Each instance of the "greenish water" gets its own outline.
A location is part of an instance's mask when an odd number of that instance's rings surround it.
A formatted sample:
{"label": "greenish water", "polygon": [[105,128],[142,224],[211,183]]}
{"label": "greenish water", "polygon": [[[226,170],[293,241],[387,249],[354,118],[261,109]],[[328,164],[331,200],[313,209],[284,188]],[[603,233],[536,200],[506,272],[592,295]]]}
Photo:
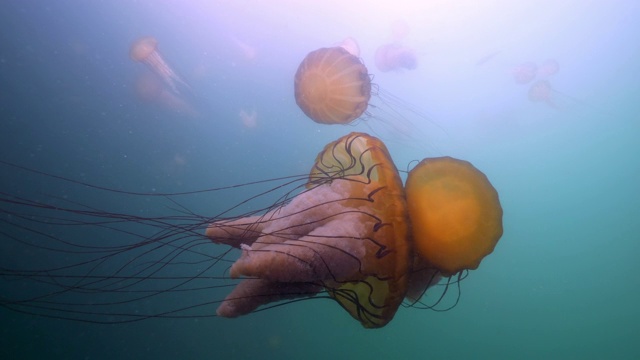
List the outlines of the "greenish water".
{"label": "greenish water", "polygon": [[[638,265],[640,220],[640,141],[640,49],[637,42],[639,4],[622,0],[608,3],[487,1],[482,7],[473,1],[416,3],[404,2],[299,3],[292,1],[256,2],[160,2],[6,1],[0,5],[0,160],[110,189],[149,193],[170,193],[215,188],[307,172],[322,146],[351,131],[371,132],[386,142],[398,169],[427,156],[451,155],[470,161],[487,175],[498,191],[504,211],[504,235],[494,252],[462,282],[458,306],[445,312],[400,307],[394,319],[383,329],[365,330],[332,300],[316,299],[289,304],[235,319],[200,316],[184,319],[153,318],[138,322],[107,325],[47,318],[51,311],[27,308],[41,316],[10,311],[10,299],[38,292],[39,283],[10,275],[9,270],[44,264],[59,266],[74,257],[68,253],[39,251],[17,240],[6,222],[13,205],[2,202],[3,229],[0,233],[0,355],[3,359],[286,358],[332,358],[535,359],[634,359],[639,357]],[[348,127],[314,124],[297,107],[293,97],[293,75],[301,59],[311,50],[337,43],[349,35],[359,40],[362,58],[378,86],[405,101],[384,107],[382,96],[372,98],[372,117]],[[211,218],[247,196],[243,188],[181,198],[178,205],[157,197],[117,195],[2,166],[2,199],[11,195],[65,206],[71,201],[129,214],[154,216],[188,210]],[[165,60],[191,87],[153,103],[136,94],[136,78],[149,70],[128,58],[129,46],[136,38],[153,35]],[[401,41],[416,50],[417,69],[381,72],[374,65],[375,48],[392,40],[392,29],[399,19],[410,29]],[[513,69],[524,62],[542,63],[551,57],[560,64],[559,72],[546,77],[552,87],[550,103],[529,101],[529,85],[515,83]],[[98,226],[58,229],[47,225],[27,223],[43,233],[20,232],[25,243],[48,234],[63,234],[67,240],[105,244],[128,240]],[[185,297],[151,298],[124,305],[128,311],[155,311],[221,300],[230,288],[216,288]],[[100,293],[76,308],[102,312]],[[237,215],[265,205],[266,199],[235,210]],[[132,222],[131,233],[149,234],[146,226]],[[197,313],[212,316],[216,306],[212,303]],[[394,123],[395,108],[405,115],[402,121]],[[183,265],[176,274],[189,274],[193,267]],[[408,111],[407,104],[420,109],[426,117]],[[217,255],[224,249],[211,245],[205,248]],[[242,112],[257,117],[243,122]]]}

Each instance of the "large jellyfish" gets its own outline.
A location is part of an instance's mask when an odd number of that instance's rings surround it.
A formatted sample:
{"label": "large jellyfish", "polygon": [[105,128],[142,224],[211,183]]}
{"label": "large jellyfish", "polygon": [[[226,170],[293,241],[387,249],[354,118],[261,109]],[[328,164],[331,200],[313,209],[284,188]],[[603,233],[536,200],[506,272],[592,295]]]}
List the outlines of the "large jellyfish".
{"label": "large jellyfish", "polygon": [[143,63],[149,67],[152,71],[162,78],[165,83],[176,93],[180,93],[177,87],[178,83],[188,88],[189,87],[171,68],[162,57],[157,48],[157,40],[152,37],[142,37],[134,42],[131,46],[129,54],[132,60]]}
{"label": "large jellyfish", "polygon": [[390,321],[405,296],[410,265],[409,256],[408,227],[402,183],[385,146],[377,139],[358,133],[353,133],[327,145],[319,155],[310,173],[307,189],[283,208],[275,209],[263,215],[212,223],[207,230],[207,236],[215,242],[242,249],[242,255],[229,270],[232,277],[247,276],[227,297],[217,310],[218,316],[233,317],[246,314],[266,303],[294,297],[310,296],[324,289],[365,327],[380,327]]}
{"label": "large jellyfish", "polygon": [[[196,195],[200,202],[209,193],[236,190],[244,192],[249,185],[267,185],[269,181],[180,194],[138,193],[112,190],[0,162],[3,166],[47,182],[47,188],[78,186],[78,198],[55,196],[48,197],[39,190],[31,196],[22,191],[4,191],[0,196],[3,226],[0,259],[0,306],[15,311],[49,317],[101,323],[121,323],[153,318],[235,317],[297,298],[331,298],[366,328],[382,327],[390,321],[406,297],[414,307],[431,308],[440,303],[456,272],[458,286],[464,270],[477,268],[481,258],[491,252],[501,232],[501,211],[496,197],[484,202],[483,194],[493,189],[483,175],[466,163],[452,160],[441,166],[419,166],[410,172],[406,195],[396,169],[385,146],[380,140],[362,133],[352,133],[328,144],[318,156],[309,174],[278,179],[285,182],[217,212],[213,218],[192,213],[178,197]],[[146,203],[169,199],[173,213],[139,212],[133,214],[104,210],[105,204],[83,204],[77,199],[96,199],[103,193],[107,204],[121,204],[121,199]],[[233,211],[273,192],[277,201],[239,216],[230,216]],[[443,275],[447,279],[441,295],[426,303],[425,291],[437,283]],[[492,245],[486,245],[487,233],[481,225],[488,219],[493,223]],[[477,254],[467,258],[469,251],[451,255],[451,243],[456,248],[469,248]],[[26,259],[16,259],[5,254],[23,254]],[[431,247],[427,242],[448,243]],[[230,294],[220,293],[232,287]]]}

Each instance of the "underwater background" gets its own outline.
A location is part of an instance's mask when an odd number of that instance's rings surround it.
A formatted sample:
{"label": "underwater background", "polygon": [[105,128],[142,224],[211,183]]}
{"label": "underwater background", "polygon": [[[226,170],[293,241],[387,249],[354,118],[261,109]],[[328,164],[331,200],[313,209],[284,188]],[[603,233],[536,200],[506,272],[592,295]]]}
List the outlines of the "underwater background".
{"label": "underwater background", "polygon": [[[0,161],[107,188],[135,192],[179,193],[307,173],[324,145],[354,130],[370,133],[385,141],[398,168],[403,171],[422,158],[447,155],[467,160],[484,172],[498,191],[504,211],[504,234],[493,253],[462,281],[458,306],[443,312],[402,307],[387,327],[367,331],[334,302],[324,299],[301,301],[234,319],[211,317],[180,319],[159,318],[121,324],[97,324],[56,319],[10,311],[3,302],[34,284],[6,275],[5,270],[33,261],[65,262],[65,253],[57,259],[42,259],[16,245],[3,229],[0,236],[0,298],[0,359],[291,358],[405,358],[634,359],[640,357],[640,283],[638,259],[640,252],[640,140],[640,3],[635,1],[402,1],[30,1],[0,2]],[[293,94],[293,75],[307,52],[339,43],[348,36],[358,40],[362,58],[378,87],[399,99],[351,125],[324,125],[313,122],[297,107]],[[36,198],[45,193],[132,214],[167,211],[166,204],[154,198],[117,196],[2,165],[2,193]],[[136,84],[150,69],[129,59],[129,46],[143,35],[156,37],[161,55],[186,85],[172,97],[145,97]],[[417,68],[383,72],[374,65],[375,49],[397,37],[416,52]],[[549,58],[558,63],[560,70],[547,76],[548,96],[538,102],[529,98],[530,84],[514,81],[525,63],[543,64]],[[186,199],[179,205],[203,216],[212,216],[237,203],[244,193],[230,190]],[[96,227],[94,232],[70,233],[80,239],[94,238],[97,243],[115,241]],[[209,298],[188,300],[203,303],[224,297],[229,289],[213,290]],[[172,306],[148,301],[143,307]],[[211,244],[210,251],[219,253],[221,246]],[[11,205],[3,204],[3,217]]]}

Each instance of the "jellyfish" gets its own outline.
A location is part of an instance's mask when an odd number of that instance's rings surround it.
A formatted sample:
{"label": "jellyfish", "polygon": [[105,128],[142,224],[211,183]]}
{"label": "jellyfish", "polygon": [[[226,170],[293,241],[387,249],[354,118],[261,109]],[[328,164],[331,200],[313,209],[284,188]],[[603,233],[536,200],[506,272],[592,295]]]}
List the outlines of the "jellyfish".
{"label": "jellyfish", "polygon": [[[416,118],[422,127],[431,127],[431,134],[439,131],[444,132],[443,128],[418,108],[385,90],[376,84],[372,84],[367,68],[359,58],[350,52],[356,47],[353,39],[349,38],[345,45],[319,49],[311,52],[303,59],[295,74],[294,81],[294,92],[297,105],[307,116],[317,123],[324,124],[356,124],[356,119],[361,119],[378,137],[384,137],[378,131],[386,131],[395,138],[399,139],[405,144],[423,145],[428,137],[414,122]],[[376,121],[365,121],[372,119]]]}
{"label": "jellyfish", "polygon": [[382,327],[390,321],[405,296],[410,264],[408,260],[410,251],[403,186],[385,145],[377,139],[360,133],[353,133],[327,145],[318,156],[309,176],[306,190],[285,206],[261,215],[227,221],[216,221],[208,227],[206,234],[215,243],[228,245],[242,250],[242,255],[230,268],[231,277],[247,277],[226,297],[217,310],[218,316],[235,317],[246,314],[267,303],[295,297],[311,296],[323,289],[366,328]]}
{"label": "jellyfish", "polygon": [[542,78],[546,78],[556,74],[559,70],[559,63],[554,59],[547,59],[538,67],[538,71],[537,72],[538,76]]}
{"label": "jellyfish", "polygon": [[241,122],[246,129],[251,129],[255,128],[258,124],[258,115],[256,110],[254,109],[249,110],[241,109],[238,115]]}
{"label": "jellyfish", "polygon": [[376,50],[374,60],[376,67],[383,72],[406,70],[414,70],[417,66],[417,55],[414,49],[404,45],[403,41],[412,30],[404,20],[396,20],[391,26],[391,38],[390,42],[380,46]]}
{"label": "jellyfish", "polygon": [[342,46],[328,48],[322,48],[308,54],[299,66],[294,79],[295,98],[298,105],[308,117],[316,122],[326,124],[346,124],[360,117],[366,109],[371,95],[371,82],[366,68],[359,59]]}
{"label": "jellyfish", "polygon": [[558,107],[554,99],[553,95],[554,91],[549,81],[545,80],[538,80],[531,85],[528,92],[528,97],[531,102],[543,102],[551,107],[556,108]]}
{"label": "jellyfish", "polygon": [[394,42],[380,46],[376,51],[375,56],[375,64],[378,69],[383,72],[396,71],[404,69],[411,70],[415,69],[417,66],[417,57],[414,50],[399,43]]}
{"label": "jellyfish", "polygon": [[535,63],[531,62],[525,62],[511,69],[511,73],[515,82],[518,84],[527,84],[531,82],[536,76],[538,67]]}
{"label": "jellyfish", "polygon": [[[331,299],[367,329],[388,325],[403,302],[411,308],[433,308],[441,304],[450,284],[459,284],[465,269],[477,267],[478,263],[466,259],[453,266],[439,260],[439,252],[450,258],[447,247],[435,246],[436,254],[420,250],[431,235],[421,222],[432,224],[438,242],[448,227],[469,228],[468,220],[482,219],[496,205],[479,201],[482,194],[445,191],[455,186],[483,192],[477,171],[461,171],[447,177],[438,168],[418,166],[410,173],[405,192],[398,173],[383,142],[365,133],[351,133],[327,145],[318,155],[310,173],[213,189],[179,193],[135,192],[111,189],[0,161],[12,176],[26,176],[10,184],[0,195],[3,228],[0,245],[0,307],[27,314],[95,323],[127,323],[152,318],[236,317],[300,300]],[[48,189],[64,188],[65,196],[48,195],[37,188],[31,194],[19,185],[43,181]],[[192,200],[210,205],[209,216],[197,214],[186,206]],[[227,199],[236,191],[243,199],[215,209],[221,194]],[[459,245],[487,249],[465,237],[452,239]],[[137,202],[152,206],[152,210],[127,213]],[[422,180],[415,187],[410,179],[430,177],[441,178],[434,183]],[[429,218],[434,210],[444,224]],[[478,242],[485,242],[485,235],[476,232]],[[442,293],[431,298],[431,293],[440,289]],[[77,198],[66,192],[73,187]],[[412,205],[428,204],[412,211]],[[21,254],[17,259],[5,254]],[[252,210],[237,213],[247,206]]]}
{"label": "jellyfish", "polygon": [[157,48],[157,40],[152,37],[142,37],[134,42],[131,46],[129,55],[132,60],[137,62],[141,62],[148,66],[154,73],[158,75],[171,90],[176,93],[180,93],[176,85],[180,84],[189,89],[189,87],[171,68],[162,57]]}
{"label": "jellyfish", "polygon": [[485,175],[468,162],[448,157],[425,159],[409,172],[406,185],[407,207],[412,226],[412,232],[417,252],[446,276],[468,269],[476,269],[483,258],[491,253],[502,235],[502,210],[497,192]]}

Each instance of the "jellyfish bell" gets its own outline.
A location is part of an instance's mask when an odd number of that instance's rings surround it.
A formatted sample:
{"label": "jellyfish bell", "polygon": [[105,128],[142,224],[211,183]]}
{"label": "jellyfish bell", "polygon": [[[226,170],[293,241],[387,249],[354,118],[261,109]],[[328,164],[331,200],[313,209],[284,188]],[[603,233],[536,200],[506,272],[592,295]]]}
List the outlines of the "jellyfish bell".
{"label": "jellyfish bell", "polygon": [[294,82],[294,89],[296,102],[306,115],[316,122],[326,124],[344,124],[349,123],[362,115],[366,109],[371,95],[371,83],[367,69],[357,56],[353,55],[342,46],[327,48],[322,48],[309,53],[301,63],[295,75]]}
{"label": "jellyfish bell", "polygon": [[383,72],[406,70],[414,70],[417,66],[417,57],[414,50],[398,43],[388,43],[377,48],[375,55],[375,64],[378,69]]}
{"label": "jellyfish bell", "polygon": [[267,303],[295,297],[307,297],[324,290],[366,328],[382,327],[391,320],[405,296],[410,263],[404,191],[398,174],[383,143],[377,139],[360,133],[352,133],[327,145],[318,156],[309,176],[306,190],[282,208],[275,209],[264,215],[229,221],[214,222],[208,228],[206,234],[213,242],[232,246],[242,250],[242,255],[229,270],[232,277],[247,277],[230,293],[217,310],[218,315],[229,317],[244,315]]}
{"label": "jellyfish bell", "polygon": [[410,171],[406,182],[407,206],[417,253],[446,276],[452,275],[467,269],[476,269],[484,257],[491,253],[502,235],[502,211],[497,192],[485,175],[468,162],[447,157],[425,159]]}
{"label": "jellyfish bell", "polygon": [[132,43],[129,54],[131,59],[137,62],[141,62],[148,66],[153,72],[157,74],[172,91],[179,94],[178,84],[179,84],[190,90],[190,86],[180,78],[166,62],[158,51],[157,46],[158,45],[157,40],[153,37],[142,37]]}

